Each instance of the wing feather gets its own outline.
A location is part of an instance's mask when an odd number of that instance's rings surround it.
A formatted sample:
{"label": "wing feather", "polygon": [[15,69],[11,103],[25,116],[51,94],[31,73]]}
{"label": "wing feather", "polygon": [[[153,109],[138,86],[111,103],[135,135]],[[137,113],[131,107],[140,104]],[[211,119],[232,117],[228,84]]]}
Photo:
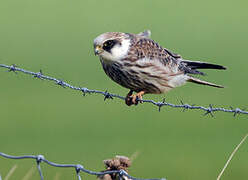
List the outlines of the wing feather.
{"label": "wing feather", "polygon": [[[127,59],[133,62],[140,60],[144,61],[145,59],[148,63],[152,63],[155,61],[162,63],[166,68],[167,72],[171,75],[179,73],[182,74],[182,73],[197,74],[204,75],[204,73],[197,70],[197,66],[196,68],[192,68],[192,66],[189,66],[183,58],[179,55],[165,48],[164,48],[157,43],[151,39],[146,37],[139,34],[137,35],[132,35],[132,42]],[[196,62],[191,62],[191,64],[195,63],[196,65]]]}
{"label": "wing feather", "polygon": [[127,61],[135,62],[138,61],[147,61],[147,63],[152,63],[157,64],[159,61],[160,67],[162,63],[162,67],[165,66],[169,74],[175,74],[173,73],[184,72],[179,68],[181,60],[181,56],[174,53],[169,50],[164,48],[157,43],[151,39],[138,35],[132,35],[132,43],[130,47],[128,56],[126,58]]}

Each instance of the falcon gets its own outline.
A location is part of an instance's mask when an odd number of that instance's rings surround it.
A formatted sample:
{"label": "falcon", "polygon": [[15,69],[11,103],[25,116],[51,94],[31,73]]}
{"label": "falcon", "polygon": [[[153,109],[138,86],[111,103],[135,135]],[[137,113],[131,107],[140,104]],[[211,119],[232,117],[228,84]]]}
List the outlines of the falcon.
{"label": "falcon", "polygon": [[[138,34],[125,33],[119,32],[107,32],[100,35],[94,39],[94,49],[95,55],[98,55],[103,68],[105,72],[113,81],[130,90],[126,97],[125,101],[128,106],[142,102],[142,96],[145,94],[158,94],[165,93],[174,88],[182,85],[187,82],[191,82],[195,83],[220,88],[224,88],[222,86],[198,79],[191,75],[203,75],[205,74],[198,69],[217,69],[222,70],[227,69],[223,66],[204,62],[187,60],[183,59],[180,55],[173,52],[161,46],[156,42],[150,38],[151,32],[149,31],[145,31]],[[136,95],[132,93],[136,91]]]}

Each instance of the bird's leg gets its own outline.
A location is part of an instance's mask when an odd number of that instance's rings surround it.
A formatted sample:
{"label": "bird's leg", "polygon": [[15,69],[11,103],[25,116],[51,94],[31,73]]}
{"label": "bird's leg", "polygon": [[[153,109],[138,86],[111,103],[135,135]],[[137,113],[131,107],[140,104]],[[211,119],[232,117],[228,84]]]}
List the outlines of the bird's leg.
{"label": "bird's leg", "polygon": [[137,97],[140,101],[140,103],[144,103],[142,101],[142,96],[146,93],[143,91],[141,91],[136,94],[132,94],[133,92],[132,90],[127,94],[126,99],[126,103],[129,107],[130,106],[134,104],[137,105],[139,101],[137,101]]}
{"label": "bird's leg", "polygon": [[125,101],[126,105],[130,106],[134,103],[132,103],[132,98],[133,90],[130,90],[128,94],[126,96]]}
{"label": "bird's leg", "polygon": [[139,101],[137,101],[137,97],[140,101],[140,103],[143,103],[142,98],[142,96],[146,93],[143,91],[141,91],[136,94],[132,95],[132,103],[136,105],[137,105]]}

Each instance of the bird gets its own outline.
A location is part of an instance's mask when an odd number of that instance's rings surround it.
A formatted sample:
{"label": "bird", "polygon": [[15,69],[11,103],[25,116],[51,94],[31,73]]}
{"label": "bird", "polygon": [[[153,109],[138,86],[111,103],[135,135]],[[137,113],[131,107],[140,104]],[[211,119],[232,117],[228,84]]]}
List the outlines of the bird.
{"label": "bird", "polygon": [[138,102],[143,102],[142,100],[143,95],[148,94],[160,94],[165,93],[172,89],[183,85],[187,82],[210,86],[218,88],[223,88],[223,86],[198,79],[193,75],[206,75],[198,69],[211,69],[226,70],[225,66],[205,62],[188,60],[166,48],[164,48],[155,41],[151,39],[151,30],[145,30],[145,31],[137,34],[118,32],[107,32],[97,36],[94,40],[94,52],[99,58],[104,71],[111,79],[123,87],[130,89],[125,99],[125,103],[129,106],[138,104]]}

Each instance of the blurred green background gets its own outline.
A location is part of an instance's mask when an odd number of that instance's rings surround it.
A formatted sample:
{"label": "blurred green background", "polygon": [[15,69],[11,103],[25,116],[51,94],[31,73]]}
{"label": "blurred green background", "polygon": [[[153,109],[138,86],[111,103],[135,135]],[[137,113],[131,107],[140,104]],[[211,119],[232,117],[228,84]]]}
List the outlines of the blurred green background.
{"label": "blurred green background", "polygon": [[[224,90],[192,84],[188,84],[165,95],[148,95],[144,97],[158,101],[165,97],[168,102],[177,103],[182,100],[186,103],[208,106],[209,104],[229,108],[229,106],[244,108],[248,106],[247,99],[247,72],[248,22],[247,1],[239,0],[235,1],[215,0],[204,1],[200,0],[152,1],[110,0],[106,1],[92,0],[37,0],[0,0],[0,63],[17,65],[36,72],[42,69],[44,73],[64,80],[75,85],[116,93],[124,96],[128,91],[111,81],[104,73],[98,59],[93,52],[93,39],[101,33],[109,31],[117,31],[135,33],[148,29],[152,30],[152,38],[163,46],[180,54],[187,59],[198,60],[203,60],[228,66],[228,71],[216,71],[206,70],[207,76],[201,78],[227,86]],[[169,180],[191,180],[198,179],[205,180],[216,179],[230,153],[248,131],[248,124],[247,115],[239,115],[234,118],[232,114],[218,112],[214,117],[202,115],[201,111],[187,111],[183,113],[180,109],[175,109],[163,107],[159,113],[157,108],[148,103],[134,107],[127,107],[124,102],[117,99],[103,101],[103,97],[99,95],[87,95],[83,97],[80,93],[62,88],[46,81],[36,80],[27,75],[11,73],[5,73],[6,69],[0,69],[0,111],[1,115],[0,134],[0,151],[6,153],[14,155],[35,154],[42,154],[49,160],[62,163],[80,163],[89,169],[99,171],[104,169],[102,160],[118,155],[130,156],[137,151],[138,155],[134,161],[129,174],[141,178],[156,178],[165,177]],[[243,180],[248,179],[248,142],[245,142],[233,159],[222,177],[226,180],[236,179]],[[12,166],[17,164],[18,168],[10,179],[14,180],[21,179],[36,162],[29,160],[9,160],[0,157],[0,173],[4,178]],[[71,179],[76,179],[74,169],[64,169],[52,167],[42,164],[45,179],[54,179],[56,173],[60,175],[60,180]],[[82,174],[83,179],[93,180],[97,177]],[[31,179],[39,179],[38,170]]]}

